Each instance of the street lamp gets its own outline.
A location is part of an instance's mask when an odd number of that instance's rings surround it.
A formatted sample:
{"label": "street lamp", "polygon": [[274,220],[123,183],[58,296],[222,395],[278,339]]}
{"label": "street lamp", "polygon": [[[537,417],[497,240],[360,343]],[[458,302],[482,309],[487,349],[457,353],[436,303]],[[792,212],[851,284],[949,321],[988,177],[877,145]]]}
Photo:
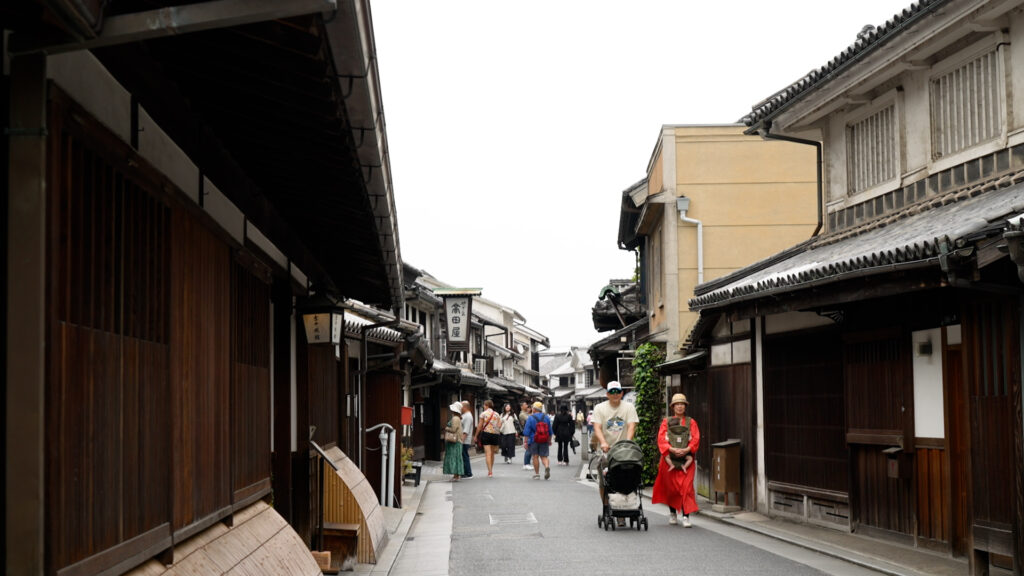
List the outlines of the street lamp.
{"label": "street lamp", "polygon": [[344,312],[344,308],[333,299],[322,293],[313,295],[300,305],[299,309],[302,315],[306,335],[307,343],[311,345],[320,344],[338,345],[341,343]]}

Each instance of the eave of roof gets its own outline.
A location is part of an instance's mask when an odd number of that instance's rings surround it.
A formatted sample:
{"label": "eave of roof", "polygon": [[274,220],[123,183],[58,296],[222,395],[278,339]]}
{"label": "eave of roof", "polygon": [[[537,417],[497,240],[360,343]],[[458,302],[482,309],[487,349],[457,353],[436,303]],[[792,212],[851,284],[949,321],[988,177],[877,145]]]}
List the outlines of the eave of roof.
{"label": "eave of roof", "polygon": [[[403,301],[401,258],[368,1],[342,0],[329,20],[317,14],[154,38],[92,50],[112,75],[123,85],[227,198],[319,288],[395,310]],[[125,0],[108,5],[110,15],[131,14],[172,4],[166,1]]]}
{"label": "eave of roof", "polygon": [[856,277],[880,275],[899,270],[940,266],[940,258],[949,258],[952,252],[970,245],[970,237],[986,231],[1006,228],[1006,219],[1024,212],[1024,171],[910,205],[901,211],[859,227],[820,237],[785,252],[787,257],[753,265],[730,276],[730,282],[710,290],[702,289],[689,303],[692,310],[710,310],[745,301]]}
{"label": "eave of roof", "polygon": [[855,42],[818,69],[812,71],[787,87],[777,92],[753,108],[750,114],[743,117],[739,122],[747,126],[755,128],[767,120],[772,119],[811,91],[833,79],[867,55],[877,50],[925,16],[951,0],[921,0],[914,3],[873,30],[862,33]]}

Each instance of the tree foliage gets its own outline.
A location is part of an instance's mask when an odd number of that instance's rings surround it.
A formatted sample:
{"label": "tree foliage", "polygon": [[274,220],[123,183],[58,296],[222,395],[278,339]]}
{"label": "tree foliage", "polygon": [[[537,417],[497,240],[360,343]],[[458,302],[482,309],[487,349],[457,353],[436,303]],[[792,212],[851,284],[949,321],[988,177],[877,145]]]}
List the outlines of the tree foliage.
{"label": "tree foliage", "polygon": [[652,485],[657,474],[660,454],[657,446],[656,437],[664,411],[664,384],[655,367],[663,361],[665,354],[650,342],[640,345],[632,362],[634,383],[636,395],[636,408],[639,420],[634,438],[643,450],[643,467],[642,480],[645,485]]}

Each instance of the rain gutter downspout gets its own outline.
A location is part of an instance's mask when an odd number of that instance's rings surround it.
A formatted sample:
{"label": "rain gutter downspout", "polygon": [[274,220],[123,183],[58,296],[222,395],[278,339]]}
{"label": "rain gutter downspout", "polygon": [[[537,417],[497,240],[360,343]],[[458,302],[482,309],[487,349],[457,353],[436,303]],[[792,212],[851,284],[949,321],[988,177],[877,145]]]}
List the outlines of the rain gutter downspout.
{"label": "rain gutter downspout", "polygon": [[687,213],[690,203],[690,199],[686,197],[679,197],[676,201],[677,207],[682,221],[697,225],[697,262],[698,272],[697,285],[704,284],[703,244],[703,225],[701,221],[687,217]]}
{"label": "rain gutter downspout", "polygon": [[816,148],[817,186],[817,226],[811,236],[813,237],[817,236],[822,228],[823,224],[823,159],[822,146],[821,142],[784,135],[770,134],[772,123],[769,119],[762,124],[763,127],[757,131],[763,139],[777,140],[807,145],[811,145]]}

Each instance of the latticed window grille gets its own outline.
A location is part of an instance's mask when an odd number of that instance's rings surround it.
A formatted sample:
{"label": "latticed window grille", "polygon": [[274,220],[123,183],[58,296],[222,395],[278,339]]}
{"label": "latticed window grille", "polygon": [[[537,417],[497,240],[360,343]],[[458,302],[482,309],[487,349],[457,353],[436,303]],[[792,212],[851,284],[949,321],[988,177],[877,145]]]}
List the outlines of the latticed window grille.
{"label": "latticed window grille", "polygon": [[872,115],[849,126],[847,130],[847,137],[849,188],[851,192],[857,193],[897,177],[898,165],[896,138],[896,123],[895,106],[891,105]]}
{"label": "latticed window grille", "polygon": [[930,96],[933,151],[935,158],[944,157],[996,137],[1000,134],[1001,105],[999,95],[999,76],[998,53],[994,50],[952,71],[931,81]]}

